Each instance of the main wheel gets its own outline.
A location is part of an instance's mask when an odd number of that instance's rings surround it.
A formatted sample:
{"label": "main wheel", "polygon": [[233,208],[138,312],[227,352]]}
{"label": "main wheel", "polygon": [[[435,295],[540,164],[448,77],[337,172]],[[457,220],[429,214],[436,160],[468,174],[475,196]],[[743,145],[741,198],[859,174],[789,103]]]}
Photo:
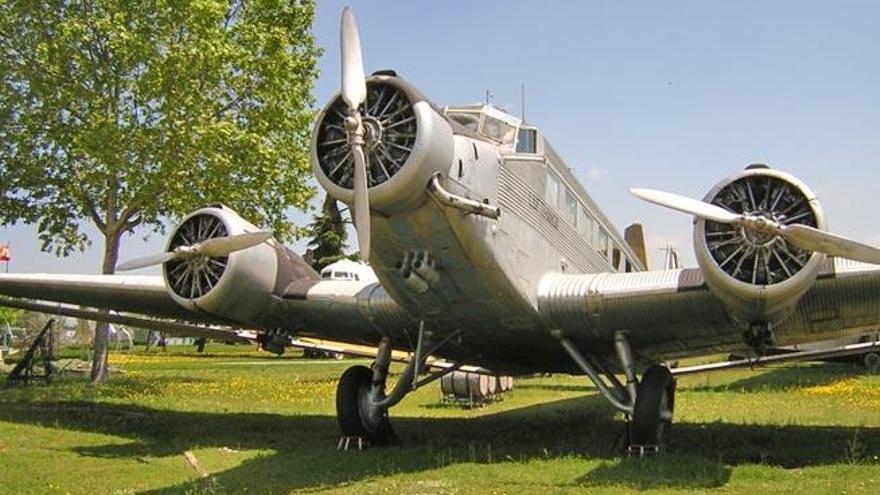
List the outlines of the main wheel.
{"label": "main wheel", "polygon": [[674,405],[675,381],[667,367],[656,365],[652,365],[645,371],[637,389],[637,394],[630,426],[630,444],[635,445],[664,447],[667,439],[672,420]]}
{"label": "main wheel", "polygon": [[392,430],[388,419],[387,410],[377,411],[371,407],[369,394],[372,386],[372,371],[364,366],[352,366],[345,371],[338,382],[336,397],[337,420],[344,436],[357,436],[366,438],[372,443],[377,445],[394,443],[396,438]]}
{"label": "main wheel", "polygon": [[862,360],[863,364],[868,371],[872,373],[880,372],[880,354],[872,352],[865,354]]}

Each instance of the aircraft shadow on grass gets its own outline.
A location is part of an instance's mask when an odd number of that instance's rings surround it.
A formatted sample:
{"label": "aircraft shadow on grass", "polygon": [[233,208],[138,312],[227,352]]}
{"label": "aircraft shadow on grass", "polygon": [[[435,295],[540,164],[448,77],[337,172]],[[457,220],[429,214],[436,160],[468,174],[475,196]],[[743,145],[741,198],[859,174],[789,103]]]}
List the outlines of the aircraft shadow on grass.
{"label": "aircraft shadow on grass", "polygon": [[[730,466],[757,461],[789,468],[840,463],[857,429],[852,427],[744,425],[717,423],[686,423],[674,425],[673,453],[643,461],[628,459],[618,463],[623,444],[624,424],[599,396],[590,396],[563,400],[475,418],[394,418],[394,427],[405,444],[387,449],[369,449],[361,453],[335,451],[338,427],[333,416],[292,416],[262,413],[215,413],[168,411],[133,405],[85,402],[5,402],[0,410],[0,420],[49,427],[115,435],[132,439],[131,443],[75,448],[81,456],[139,459],[144,457],[181,456],[185,450],[226,447],[237,450],[269,449],[274,453],[249,459],[238,466],[212,475],[216,487],[231,492],[279,493],[359,481],[387,473],[422,472],[462,462],[490,463],[508,460],[523,461],[575,455],[604,461],[574,483],[594,485],[628,485],[634,488],[672,487],[691,488],[710,488],[724,485],[730,477]],[[860,428],[864,451],[875,452],[880,448],[880,428]],[[154,494],[180,493],[195,488],[198,480],[147,492]]]}

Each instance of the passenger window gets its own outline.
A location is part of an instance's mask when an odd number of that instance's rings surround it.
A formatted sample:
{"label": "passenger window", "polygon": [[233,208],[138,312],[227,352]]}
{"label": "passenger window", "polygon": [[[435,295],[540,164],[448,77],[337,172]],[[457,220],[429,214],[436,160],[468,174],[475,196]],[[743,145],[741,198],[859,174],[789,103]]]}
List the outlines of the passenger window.
{"label": "passenger window", "polygon": [[546,171],[545,199],[552,209],[556,209],[558,208],[560,188],[560,181],[549,166]]}
{"label": "passenger window", "polygon": [[578,210],[577,229],[579,234],[588,242],[592,244],[593,240],[592,238],[593,226],[593,222],[591,218],[584,207],[580,206]]}
{"label": "passenger window", "polygon": [[563,215],[566,220],[574,227],[576,227],[577,217],[577,209],[578,205],[574,195],[569,189],[565,189],[565,202],[563,211]]}
{"label": "passenger window", "polygon": [[604,228],[600,227],[598,234],[598,240],[595,247],[598,252],[607,259],[608,255],[609,239],[608,235]]}

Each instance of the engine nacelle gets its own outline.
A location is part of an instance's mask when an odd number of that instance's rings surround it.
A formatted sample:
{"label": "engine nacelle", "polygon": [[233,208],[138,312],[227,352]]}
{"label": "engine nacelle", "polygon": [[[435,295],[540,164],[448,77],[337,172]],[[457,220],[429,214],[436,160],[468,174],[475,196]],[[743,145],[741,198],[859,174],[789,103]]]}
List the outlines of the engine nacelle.
{"label": "engine nacelle", "polygon": [[[414,86],[395,76],[375,75],[367,79],[367,98],[361,109],[363,119],[370,208],[389,215],[419,207],[427,198],[425,190],[433,172],[447,172],[453,159],[454,145],[452,128],[446,119]],[[338,93],[320,114],[313,132],[311,147],[311,161],[314,172],[321,186],[333,197],[349,205],[353,204],[353,160],[342,121],[347,114],[347,106]]]}
{"label": "engine nacelle", "polygon": [[[710,290],[729,307],[733,319],[744,325],[773,323],[784,317],[816,280],[825,258],[824,254],[800,250],[777,235],[755,233],[734,225],[696,219],[694,231],[694,249],[697,260]],[[723,207],[733,212],[763,216],[783,224],[803,224],[826,230],[826,220],[815,194],[801,181],[789,174],[760,165],[752,165],[743,172],[721,181],[705,196],[704,201]]]}
{"label": "engine nacelle", "polygon": [[[318,279],[318,275],[298,256],[274,239],[270,239],[262,244],[231,253],[226,257],[200,257],[168,262],[163,265],[163,274],[166,286],[172,298],[184,307],[194,311],[201,311],[236,321],[258,324],[274,294],[281,294],[292,281],[300,279]],[[191,245],[212,238],[235,235],[260,230],[227,207],[220,205],[203,208],[187,215],[170,236],[166,251],[171,251],[180,246]]]}

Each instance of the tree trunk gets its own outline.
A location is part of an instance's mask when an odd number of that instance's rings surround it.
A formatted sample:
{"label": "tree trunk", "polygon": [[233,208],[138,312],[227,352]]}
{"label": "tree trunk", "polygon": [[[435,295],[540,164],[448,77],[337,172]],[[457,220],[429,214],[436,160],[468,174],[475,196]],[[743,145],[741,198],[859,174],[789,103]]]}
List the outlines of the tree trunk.
{"label": "tree trunk", "polygon": [[[94,355],[91,372],[91,384],[98,385],[106,382],[109,375],[108,363],[109,353],[109,343],[110,337],[109,324],[105,322],[96,322],[94,345]],[[118,258],[118,253],[122,229],[112,230],[108,228],[105,234],[105,243],[104,256],[102,268],[102,273],[106,275],[114,274]]]}

